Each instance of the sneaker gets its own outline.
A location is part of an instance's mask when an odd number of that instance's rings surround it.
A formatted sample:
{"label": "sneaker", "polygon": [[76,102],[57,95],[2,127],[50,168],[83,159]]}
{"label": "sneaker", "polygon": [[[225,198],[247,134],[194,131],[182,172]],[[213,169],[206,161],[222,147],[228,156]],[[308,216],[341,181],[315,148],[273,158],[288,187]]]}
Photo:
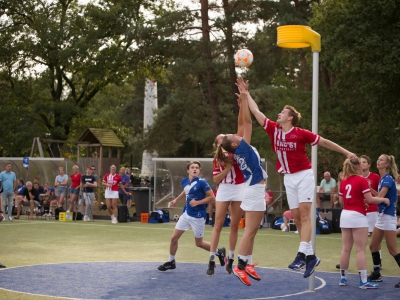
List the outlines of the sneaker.
{"label": "sneaker", "polygon": [[176,267],[175,259],[171,261],[167,262],[162,265],[161,264],[158,268],[159,271],[166,271],[170,269],[175,269]]}
{"label": "sneaker", "polygon": [[320,259],[314,255],[313,254],[314,258],[311,258],[307,259],[306,257],[306,270],[304,273],[303,277],[306,278],[307,278],[313,274],[315,270],[315,266],[316,267],[319,265],[320,261]]}
{"label": "sneaker", "polygon": [[221,266],[224,266],[225,264],[226,251],[224,247],[217,249],[219,250],[217,254],[216,255],[218,258]]}
{"label": "sneaker", "polygon": [[341,278],[339,284],[339,286],[347,286],[347,279],[345,278]]}
{"label": "sneaker", "polygon": [[362,289],[377,289],[379,285],[375,283],[373,283],[369,281],[368,281],[365,283],[364,283],[360,281],[359,288]]}
{"label": "sneaker", "polygon": [[396,288],[400,288],[400,282],[396,284],[395,287]]}
{"label": "sneaker", "polygon": [[338,264],[337,263],[336,268],[340,270],[340,264]]}
{"label": "sneaker", "polygon": [[282,232],[288,232],[289,230],[287,226],[285,226],[282,230]]}
{"label": "sneaker", "polygon": [[86,221],[88,222],[92,220],[87,216],[86,215]]}
{"label": "sneaker", "polygon": [[8,216],[8,221],[13,221],[12,217],[10,216]]}
{"label": "sneaker", "polygon": [[245,268],[246,273],[252,278],[255,280],[260,281],[261,279],[261,278],[256,272],[254,268],[254,265],[247,264]]}
{"label": "sneaker", "polygon": [[118,222],[117,218],[115,217],[114,217],[111,222],[113,224],[117,224]]}
{"label": "sneaker", "polygon": [[0,268],[6,268],[6,266],[0,263]]}
{"label": "sneaker", "polygon": [[379,271],[380,270],[376,270],[372,271],[370,275],[368,277],[368,281],[373,282],[382,282],[383,280]]}
{"label": "sneaker", "polygon": [[289,268],[293,270],[300,271],[298,270],[304,269],[304,268],[306,264],[305,260],[302,257],[299,253],[298,253],[294,261],[290,264],[289,264],[288,268]]}
{"label": "sneaker", "polygon": [[210,260],[208,266],[207,272],[206,272],[208,276],[210,276],[214,275],[214,270],[215,266],[216,266],[214,261]]}
{"label": "sneaker", "polygon": [[66,213],[70,213],[70,210],[67,210]]}
{"label": "sneaker", "polygon": [[225,257],[225,270],[228,274],[232,274],[233,270],[232,267],[234,259],[232,259]]}
{"label": "sneaker", "polygon": [[234,276],[235,275],[236,275],[242,283],[248,286],[252,286],[251,285],[250,279],[249,281],[246,271],[247,270],[242,270],[237,266],[236,265],[233,269]]}

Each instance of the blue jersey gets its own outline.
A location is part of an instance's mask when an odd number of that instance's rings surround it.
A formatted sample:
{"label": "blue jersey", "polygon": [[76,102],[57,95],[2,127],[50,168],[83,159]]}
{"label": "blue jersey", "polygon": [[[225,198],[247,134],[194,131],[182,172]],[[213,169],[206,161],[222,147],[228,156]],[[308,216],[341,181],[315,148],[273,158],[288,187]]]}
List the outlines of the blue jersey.
{"label": "blue jersey", "polygon": [[247,144],[243,138],[240,144],[235,150],[234,153],[234,157],[239,167],[243,174],[246,182],[251,177],[250,185],[254,185],[264,179],[268,177],[262,165],[260,157],[257,150],[253,147]]}
{"label": "blue jersey", "polygon": [[194,199],[195,200],[203,200],[206,196],[207,191],[211,190],[211,188],[207,182],[203,178],[195,177],[190,183],[188,178],[183,178],[181,182],[185,192],[186,196],[186,204],[183,210],[184,213],[186,211],[189,216],[196,218],[206,218],[206,209],[209,204],[203,204],[193,207],[190,206],[189,202]]}
{"label": "blue jersey", "polygon": [[388,190],[386,194],[382,197],[387,198],[391,201],[389,206],[383,203],[379,203],[378,205],[378,209],[379,213],[388,214],[386,215],[396,216],[397,191],[395,182],[392,177],[388,174],[387,174],[381,178],[379,184],[378,188],[378,192],[380,192],[383,187],[388,187]]}

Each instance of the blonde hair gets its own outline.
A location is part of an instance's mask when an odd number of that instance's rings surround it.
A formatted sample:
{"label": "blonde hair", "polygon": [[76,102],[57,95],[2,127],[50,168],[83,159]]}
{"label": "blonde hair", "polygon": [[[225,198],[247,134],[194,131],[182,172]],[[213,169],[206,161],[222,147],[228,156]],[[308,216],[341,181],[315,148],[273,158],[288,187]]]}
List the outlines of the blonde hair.
{"label": "blonde hair", "polygon": [[288,109],[289,111],[289,116],[291,116],[293,117],[291,122],[294,127],[300,120],[301,118],[301,113],[297,111],[294,107],[289,105],[285,105],[284,109]]}
{"label": "blonde hair", "polygon": [[343,180],[347,179],[349,176],[356,175],[360,175],[360,171],[359,169],[360,163],[359,159],[346,159],[343,164]]}
{"label": "blonde hair", "polygon": [[116,170],[116,166],[115,165],[111,165],[110,168],[110,169],[115,168]]}
{"label": "blonde hair", "polygon": [[77,165],[75,165],[71,168],[74,169],[79,169],[79,166]]}
{"label": "blonde hair", "polygon": [[398,170],[397,166],[395,162],[395,157],[393,155],[381,154],[386,157],[386,162],[388,163],[388,167],[386,169],[387,172],[392,175],[393,178],[396,178],[398,175]]}

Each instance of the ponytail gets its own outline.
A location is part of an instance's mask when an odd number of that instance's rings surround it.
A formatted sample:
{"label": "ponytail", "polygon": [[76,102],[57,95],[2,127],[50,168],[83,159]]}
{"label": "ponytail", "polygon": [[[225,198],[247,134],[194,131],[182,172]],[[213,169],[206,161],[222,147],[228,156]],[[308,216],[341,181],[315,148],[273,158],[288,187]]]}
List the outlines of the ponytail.
{"label": "ponytail", "polygon": [[392,155],[386,155],[388,159],[388,161],[389,167],[388,165],[389,172],[395,180],[397,178],[398,174],[398,170],[397,166],[395,162],[395,157]]}
{"label": "ponytail", "polygon": [[357,159],[346,159],[343,164],[343,179],[347,179],[349,176],[356,175],[360,175],[359,167],[360,163],[361,162]]}

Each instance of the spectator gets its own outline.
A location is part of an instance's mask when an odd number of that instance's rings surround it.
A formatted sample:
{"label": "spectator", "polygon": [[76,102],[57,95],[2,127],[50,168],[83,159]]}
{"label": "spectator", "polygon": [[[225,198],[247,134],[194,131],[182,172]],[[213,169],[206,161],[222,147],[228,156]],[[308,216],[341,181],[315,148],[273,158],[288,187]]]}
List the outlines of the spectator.
{"label": "spectator", "polygon": [[[71,175],[70,197],[70,206],[68,210],[66,211],[69,212],[74,211],[75,202],[77,202],[78,197],[80,193],[81,178],[82,176],[79,172],[79,166],[75,165],[72,168],[73,172]],[[83,207],[83,211],[85,211],[85,207]],[[84,203],[83,206],[85,206]]]}
{"label": "spectator", "polygon": [[20,201],[23,197],[23,192],[26,187],[24,183],[24,182],[23,178],[21,178],[17,180],[17,186],[14,197],[15,202],[15,206],[19,200]]}
{"label": "spectator", "polygon": [[[340,208],[341,206],[340,201],[339,203],[339,198],[338,194],[335,193],[334,195],[333,193],[332,208]],[[337,190],[338,192],[342,179],[343,181],[343,173],[342,171],[338,173]]]}
{"label": "spectator", "polygon": [[91,172],[91,176],[92,174],[95,178],[97,183],[98,181],[99,183],[99,177],[96,173],[96,168],[93,164],[90,168]]}
{"label": "spectator", "polygon": [[83,203],[85,204],[85,213],[83,219],[83,221],[89,221],[93,218],[92,211],[91,207],[92,208],[95,196],[94,193],[94,188],[97,187],[97,183],[96,179],[92,174],[91,167],[86,167],[86,174],[81,177],[82,202]]}
{"label": "spectator", "polygon": [[129,192],[130,188],[129,189],[130,183],[130,177],[129,175],[125,173],[125,167],[121,167],[119,173],[120,178],[121,176],[121,185],[122,185],[124,189],[123,191],[121,187],[120,186],[118,190],[119,198],[120,200],[122,205],[126,206],[127,205],[127,201],[128,195],[126,192]]}
{"label": "spectator", "polygon": [[129,208],[130,209],[132,205],[132,196],[131,187],[133,183],[132,178],[134,178],[133,176],[130,168],[126,168],[126,173],[129,177],[130,179],[129,192],[127,198],[127,221],[130,222]]}
{"label": "spectator", "polygon": [[34,178],[33,181],[33,185],[38,184],[38,188],[39,194],[44,194],[45,192],[44,193],[44,188],[40,185],[40,181],[39,178]]}
{"label": "spectator", "polygon": [[11,171],[12,165],[11,163],[7,163],[6,166],[6,170],[0,173],[0,179],[2,182],[3,191],[2,196],[2,210],[5,214],[6,209],[5,211],[6,205],[8,208],[8,220],[12,222],[12,212],[14,196],[14,193],[16,189],[16,178],[15,173]]}
{"label": "spectator", "polygon": [[61,207],[63,206],[65,197],[66,197],[67,191],[68,177],[69,176],[64,173],[64,169],[63,167],[59,167],[59,173],[56,177],[55,180],[55,184],[57,200],[52,201],[50,206],[53,206],[54,201],[56,202],[56,206],[55,204],[54,206]]}
{"label": "spectator", "polygon": [[51,216],[50,207],[51,201],[55,200],[56,198],[55,194],[55,190],[52,186],[51,188],[49,184],[47,181],[44,185],[44,199],[43,201],[44,213],[48,215],[49,216]]}
{"label": "spectator", "polygon": [[330,172],[325,172],[324,175],[324,179],[321,180],[320,186],[317,197],[317,210],[320,210],[322,200],[323,201],[330,201],[331,207],[332,209],[333,207],[333,202],[334,198],[332,194],[336,192],[336,183],[335,179],[332,178]]}
{"label": "spectator", "polygon": [[289,221],[289,220],[293,220],[294,219],[292,214],[290,210],[288,210],[284,212],[283,215],[284,222],[281,226],[282,231],[286,232],[289,231],[289,225],[288,227]]}
{"label": "spectator", "polygon": [[32,182],[28,181],[26,183],[26,188],[24,189],[23,198],[17,204],[17,215],[14,219],[19,219],[22,207],[23,207],[24,202],[29,203],[30,209],[30,215],[28,219],[33,220],[34,207],[36,206],[40,206],[39,197],[39,193],[37,189],[33,187],[33,186]]}

